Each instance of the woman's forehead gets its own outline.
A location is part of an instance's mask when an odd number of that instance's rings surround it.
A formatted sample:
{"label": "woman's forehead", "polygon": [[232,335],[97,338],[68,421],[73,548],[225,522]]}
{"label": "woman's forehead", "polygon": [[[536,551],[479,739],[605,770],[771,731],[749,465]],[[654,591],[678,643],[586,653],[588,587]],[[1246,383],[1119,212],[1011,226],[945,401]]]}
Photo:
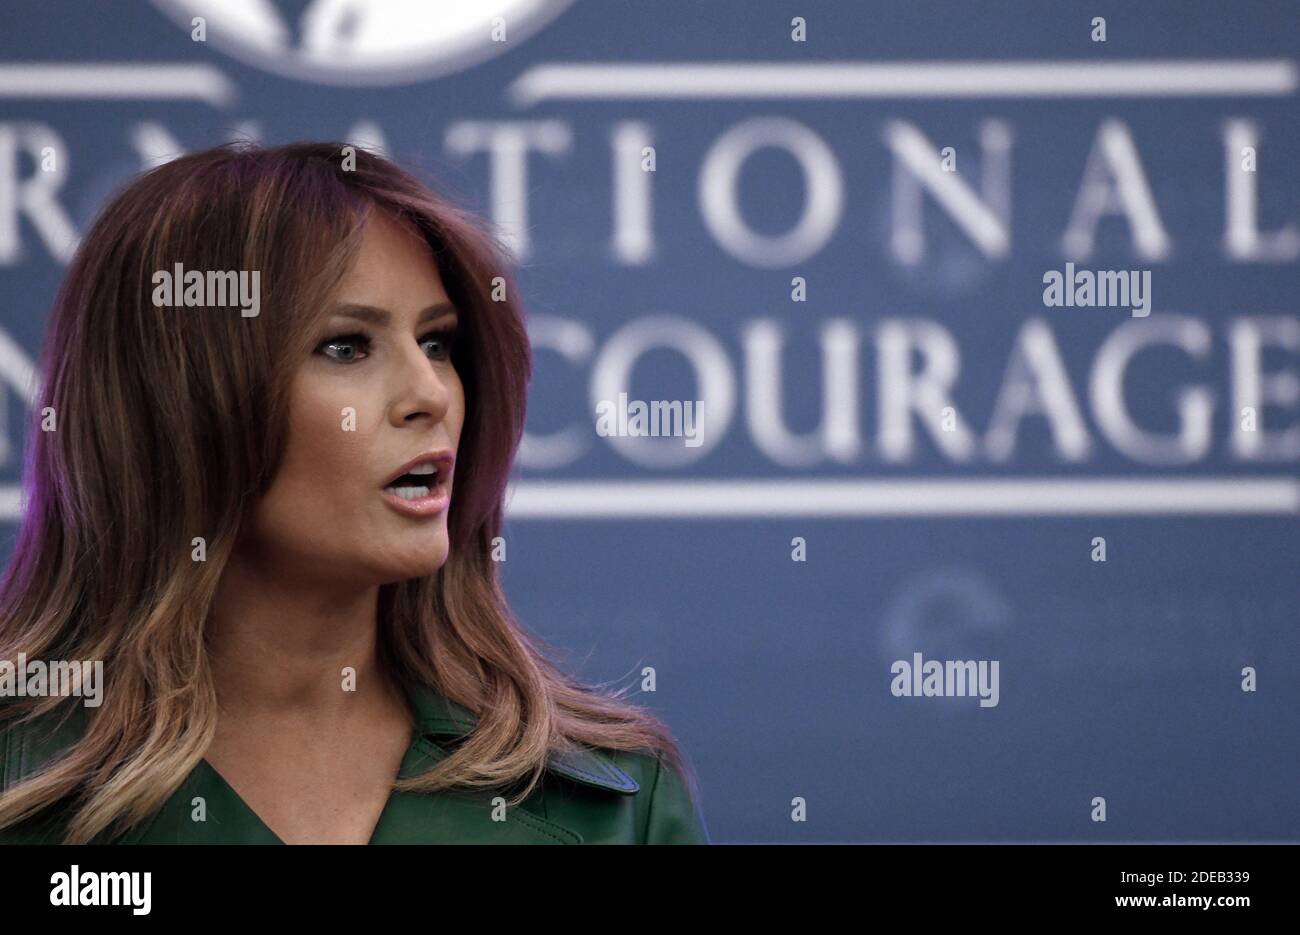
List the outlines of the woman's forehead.
{"label": "woman's forehead", "polygon": [[442,279],[430,245],[410,220],[399,219],[384,211],[372,212],[364,228],[360,247],[352,264],[340,283],[338,299],[342,302],[354,302],[385,306],[396,305],[422,308],[447,298]]}

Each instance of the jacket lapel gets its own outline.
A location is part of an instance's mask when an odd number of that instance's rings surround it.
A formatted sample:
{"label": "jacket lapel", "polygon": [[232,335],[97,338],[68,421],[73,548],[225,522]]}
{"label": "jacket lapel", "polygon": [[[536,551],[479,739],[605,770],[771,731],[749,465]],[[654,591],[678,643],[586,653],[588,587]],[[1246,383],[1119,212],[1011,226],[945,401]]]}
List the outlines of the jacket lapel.
{"label": "jacket lapel", "polygon": [[129,831],[118,843],[129,844],[284,844],[208,762],[203,758],[191,772],[180,788],[170,796],[160,811],[150,820]]}
{"label": "jacket lapel", "polygon": [[[581,843],[584,839],[578,831],[551,821],[526,804],[509,810],[502,820],[494,820],[493,798],[500,793],[448,791],[431,796],[413,793],[393,793],[374,832],[372,843]],[[422,683],[407,683],[405,687],[417,720],[417,737],[402,764],[402,777],[423,773],[449,754],[440,742],[464,737],[474,730],[478,720],[472,712]],[[640,786],[625,772],[595,751],[579,750],[551,755],[548,769],[578,783],[616,793],[634,794]]]}
{"label": "jacket lapel", "polygon": [[[391,794],[372,835],[371,844],[453,844],[457,843],[562,844],[580,844],[584,838],[576,831],[551,822],[521,806],[503,812],[495,807],[494,799],[498,792],[445,790],[434,794],[395,792]],[[412,745],[403,761],[400,775],[405,778],[424,772],[449,754],[426,737],[419,737]]]}
{"label": "jacket lapel", "polygon": [[[431,738],[458,738],[469,734],[477,724],[477,717],[467,709],[423,684],[412,682],[404,685],[417,718],[417,730]],[[574,781],[600,789],[632,795],[640,790],[638,783],[610,760],[595,750],[578,750],[552,753],[548,762],[549,769]]]}

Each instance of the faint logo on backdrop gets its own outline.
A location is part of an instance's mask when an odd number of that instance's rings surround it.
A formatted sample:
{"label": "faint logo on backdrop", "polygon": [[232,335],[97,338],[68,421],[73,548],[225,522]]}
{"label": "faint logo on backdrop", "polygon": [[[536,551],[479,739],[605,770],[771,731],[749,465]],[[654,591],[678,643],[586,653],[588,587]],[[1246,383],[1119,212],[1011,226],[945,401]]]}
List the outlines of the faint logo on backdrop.
{"label": "faint logo on backdrop", "polygon": [[205,19],[208,40],[218,49],[250,65],[277,74],[330,85],[376,85],[405,83],[456,72],[497,56],[540,30],[568,7],[574,0],[475,0],[471,3],[447,3],[425,0],[167,0],[154,0],[155,5],[188,31],[196,16]]}
{"label": "faint logo on backdrop", "polygon": [[[1013,642],[1014,609],[996,578],[972,567],[936,567],[904,578],[891,596],[881,617],[879,658],[885,660],[879,675],[894,697],[941,698],[980,697],[979,708],[997,707],[1000,694],[1000,661]],[[963,708],[959,704],[939,708],[948,715]],[[938,665],[937,683],[930,668]],[[961,675],[961,687],[957,689],[955,675]]]}

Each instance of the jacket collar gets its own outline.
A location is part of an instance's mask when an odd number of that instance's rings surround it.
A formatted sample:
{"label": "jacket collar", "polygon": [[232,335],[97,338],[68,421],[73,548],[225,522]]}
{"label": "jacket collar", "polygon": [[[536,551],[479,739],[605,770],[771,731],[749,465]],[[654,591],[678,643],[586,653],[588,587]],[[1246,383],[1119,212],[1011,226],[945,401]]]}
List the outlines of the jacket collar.
{"label": "jacket collar", "polygon": [[[409,680],[402,682],[417,718],[417,730],[432,738],[460,738],[472,733],[479,719],[466,708],[421,682]],[[636,793],[640,787],[636,781],[604,755],[594,749],[580,749],[572,751],[554,752],[548,757],[548,767],[551,771],[584,785],[626,794]]]}

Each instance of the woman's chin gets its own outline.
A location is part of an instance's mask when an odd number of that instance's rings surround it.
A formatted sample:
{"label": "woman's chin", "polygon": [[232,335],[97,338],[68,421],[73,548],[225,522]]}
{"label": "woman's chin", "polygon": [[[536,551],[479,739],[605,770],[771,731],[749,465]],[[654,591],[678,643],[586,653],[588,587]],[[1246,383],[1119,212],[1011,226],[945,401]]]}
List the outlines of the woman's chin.
{"label": "woman's chin", "polygon": [[426,548],[415,550],[400,556],[392,556],[384,571],[384,577],[389,580],[385,583],[393,583],[410,579],[430,576],[439,571],[448,558],[448,551],[445,539],[440,542],[431,544]]}

